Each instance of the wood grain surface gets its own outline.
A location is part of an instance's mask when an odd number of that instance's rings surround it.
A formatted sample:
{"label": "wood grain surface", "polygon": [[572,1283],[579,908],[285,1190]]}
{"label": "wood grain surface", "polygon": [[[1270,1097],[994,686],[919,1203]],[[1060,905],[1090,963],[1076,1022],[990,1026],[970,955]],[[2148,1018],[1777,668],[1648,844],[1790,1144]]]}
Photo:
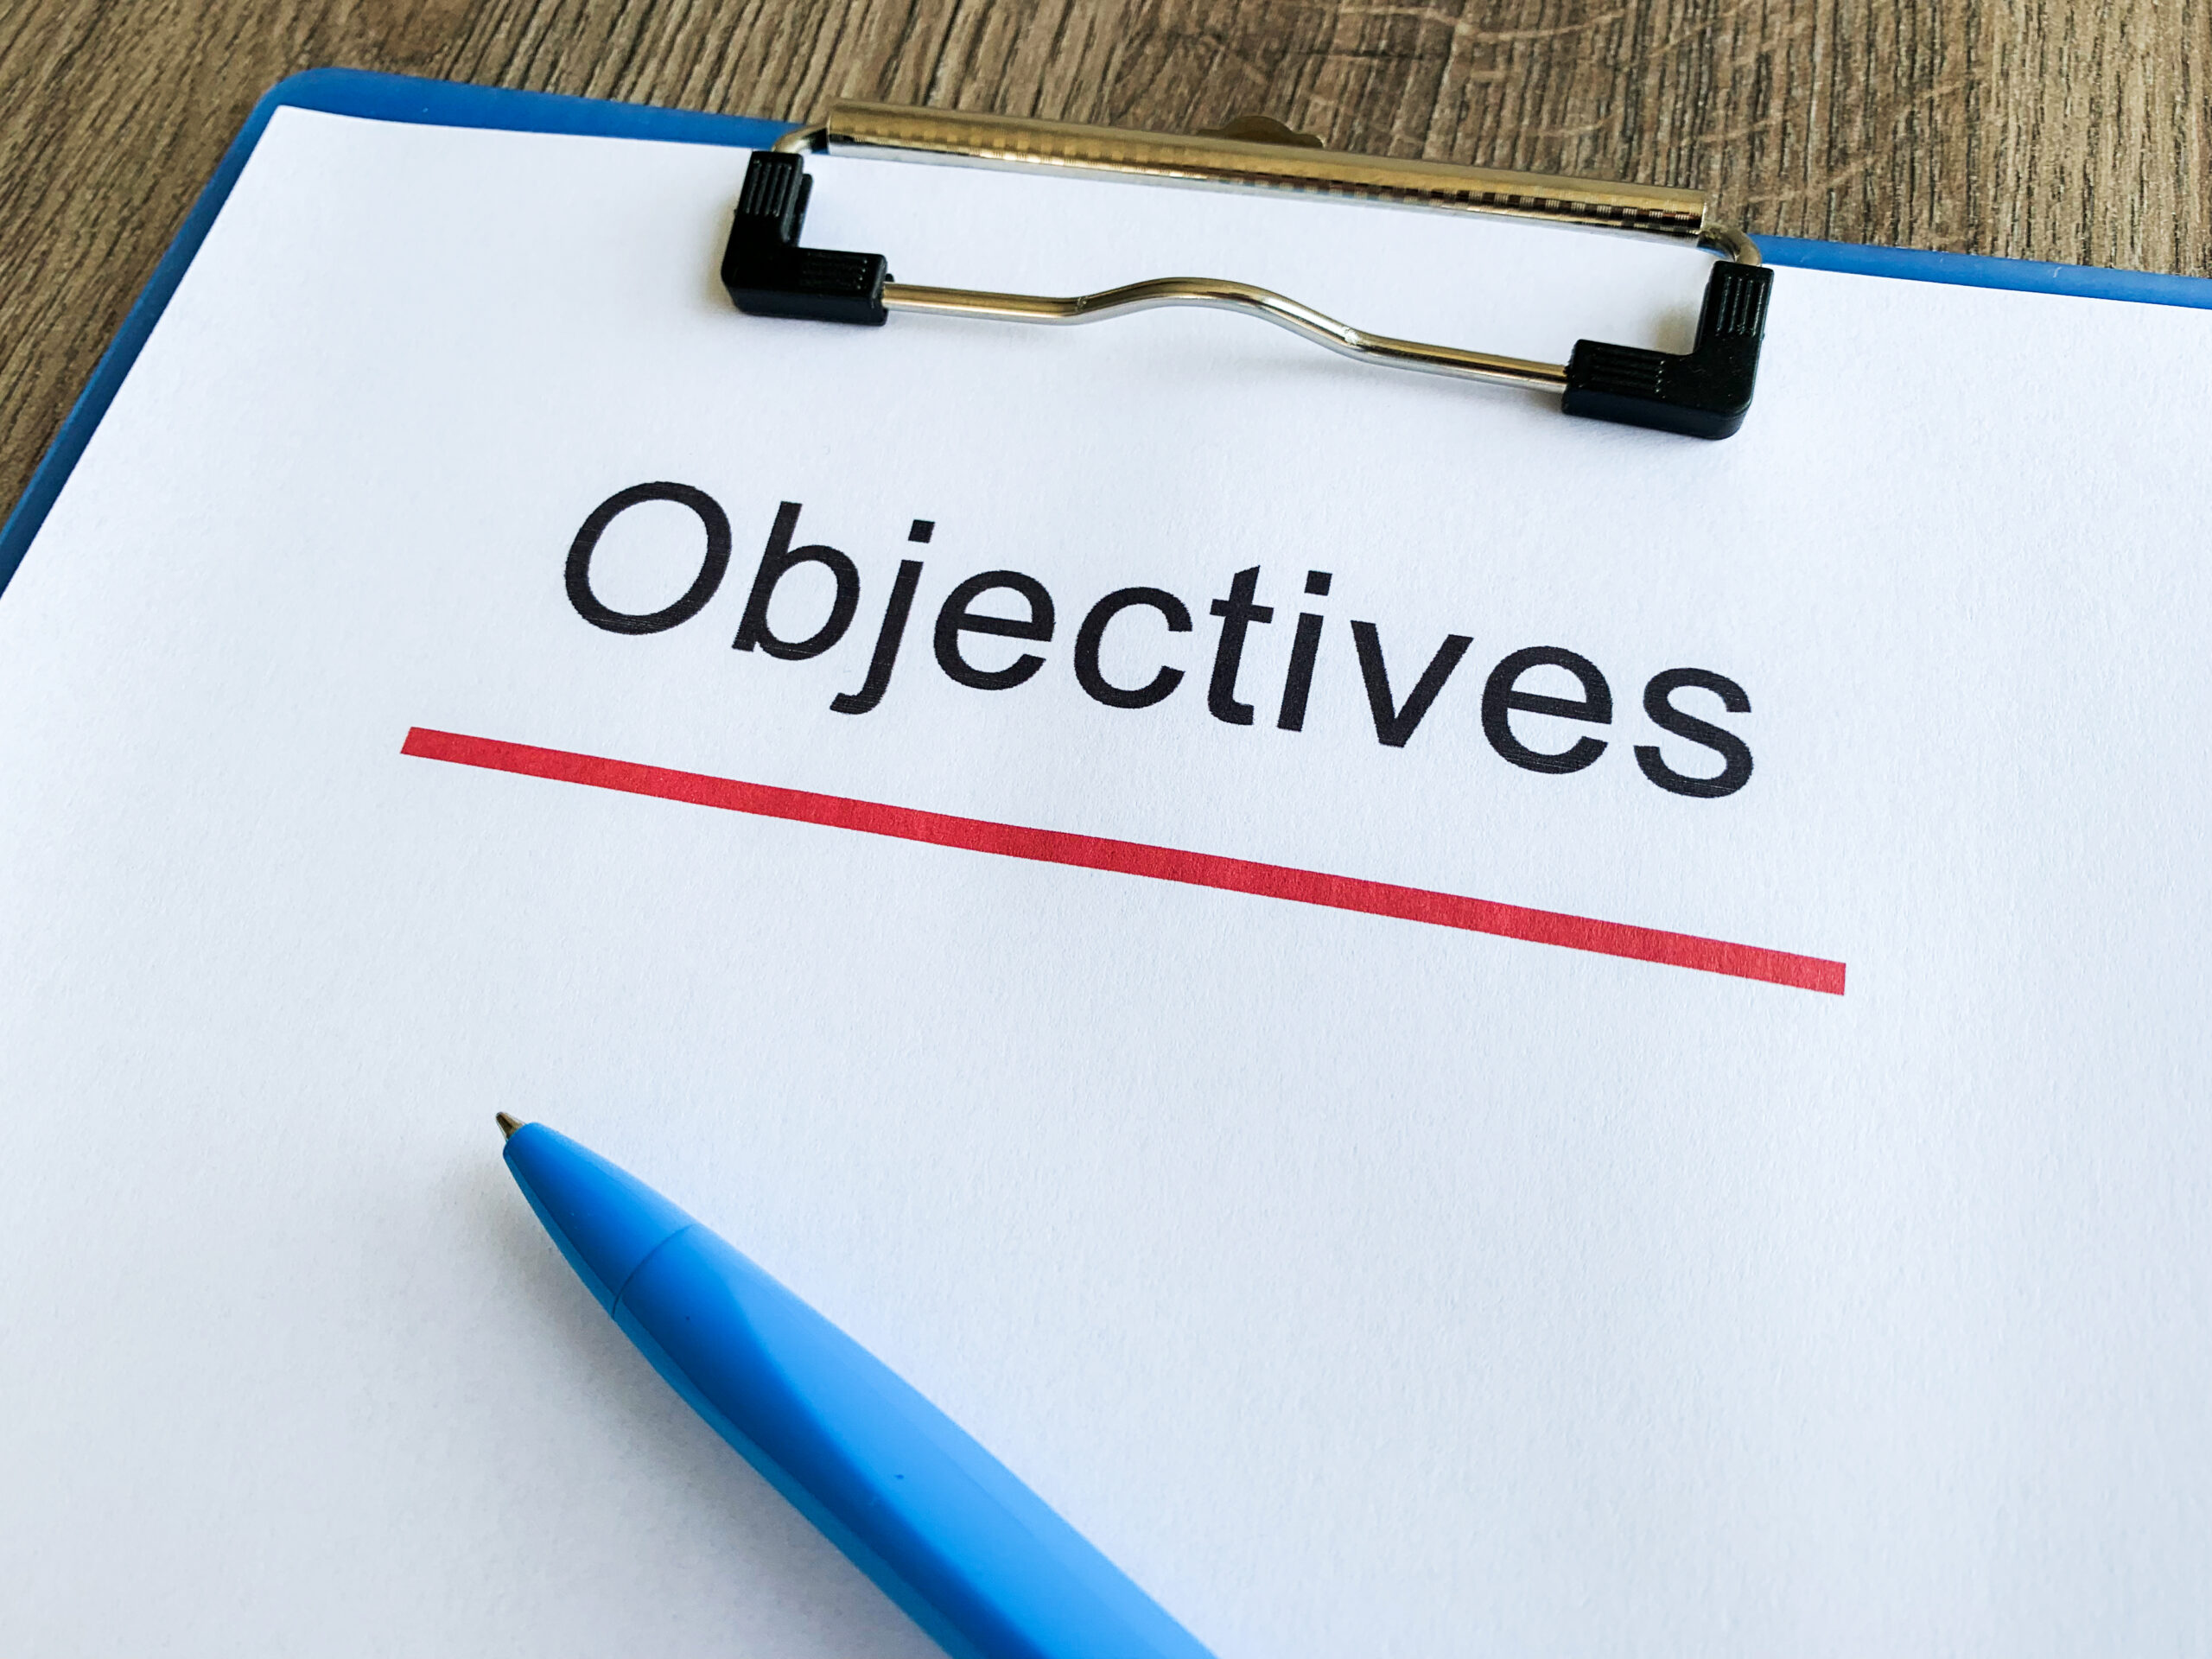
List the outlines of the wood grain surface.
{"label": "wood grain surface", "polygon": [[286,73],[343,64],[714,111],[799,118],[839,94],[1178,130],[1259,111],[1321,133],[1332,146],[1709,188],[1752,230],[2195,274],[2212,271],[2212,0],[1386,0],[1338,5],[1298,0],[6,0],[0,22],[0,501],[12,502],[132,299],[257,94]]}

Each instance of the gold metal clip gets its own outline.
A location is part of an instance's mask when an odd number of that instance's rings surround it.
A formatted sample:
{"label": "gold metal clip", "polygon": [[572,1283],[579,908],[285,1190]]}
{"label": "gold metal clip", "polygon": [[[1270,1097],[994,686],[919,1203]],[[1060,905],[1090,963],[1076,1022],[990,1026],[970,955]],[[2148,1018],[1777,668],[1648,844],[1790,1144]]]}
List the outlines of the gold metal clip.
{"label": "gold metal clip", "polygon": [[[1759,267],[1758,250],[1742,232],[1716,221],[1702,192],[1341,153],[1268,118],[1242,117],[1207,133],[1172,135],[855,102],[839,102],[820,123],[788,132],[773,148],[787,156],[823,150],[836,156],[1125,176],[1199,188],[1257,188],[1359,199],[1434,210],[1509,216],[1695,243],[1740,267]],[[1725,436],[1742,423],[1764,321],[1768,273],[1751,268],[1710,283],[1696,352],[1678,356],[1581,341],[1568,365],[1541,363],[1368,333],[1266,288],[1218,277],[1165,277],[1076,296],[1047,296],[917,285],[889,280],[878,264],[878,290],[866,296],[867,316],[849,309],[858,296],[779,293],[724,271],[741,307],[766,314],[879,322],[887,312],[914,312],[1065,326],[1165,306],[1231,309],[1270,322],[1346,356],[1392,367],[1566,391],[1567,411],[1708,436]],[[1708,334],[1727,341],[1726,365],[1706,351]],[[823,282],[854,280],[843,266]],[[1577,368],[1592,351],[1590,375]]]}

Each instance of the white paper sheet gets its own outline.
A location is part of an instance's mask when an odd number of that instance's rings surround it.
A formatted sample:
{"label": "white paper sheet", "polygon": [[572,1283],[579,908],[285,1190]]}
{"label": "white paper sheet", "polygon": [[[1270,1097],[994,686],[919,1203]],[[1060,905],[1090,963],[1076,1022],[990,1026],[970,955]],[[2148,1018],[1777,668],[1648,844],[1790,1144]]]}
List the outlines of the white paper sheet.
{"label": "white paper sheet", "polygon": [[[389,125],[280,111],[0,607],[0,1645],[13,1652],[922,1655],[934,1649],[669,1393],[573,1281],[499,1167],[493,1110],[550,1122],[662,1186],[849,1330],[979,1436],[1225,1659],[1300,1655],[2184,1652],[2212,1642],[2206,810],[2212,319],[2202,313],[1783,270],[1751,422],[1718,446],[1561,418],[1549,398],[1370,370],[1236,318],[1177,313],[1064,331],[898,317],[880,333],[740,317],[713,276],[743,156],[715,149]],[[1366,327],[1558,360],[1576,337],[1686,345],[1703,258],[1592,237],[1326,204],[818,160],[810,244],[888,251],[902,279],[1063,293],[1178,271],[1267,282]],[[1841,996],[1345,911],[882,838],[402,755],[415,727],[1527,906],[1847,963]],[[616,490],[664,479],[706,491],[733,525],[729,574],[691,621],[642,637],[590,626],[563,592],[571,538]],[[859,614],[834,650],[804,662],[730,649],[779,503],[860,573]],[[931,626],[957,581],[993,569],[1033,576],[1057,607],[1043,669],[1007,691],[957,685],[932,659]],[[1572,775],[1510,765],[1484,735],[1484,678],[1522,647],[1567,646],[1605,674],[1611,724],[1514,715],[1529,746],[1608,745]],[[1719,762],[1645,718],[1646,683],[1680,666],[1734,681],[1751,710],[1676,697],[1749,745],[1751,780],[1723,799],[1656,788],[1636,746],[1692,774]],[[592,565],[615,609],[664,606],[699,568],[699,522],[664,503],[619,518]],[[1132,611],[1107,636],[1109,677],[1187,671],[1154,708],[1106,708],[1077,683],[1076,631],[1101,594],[1142,584],[1184,601],[1189,634]],[[1377,742],[1350,623],[1371,622],[1400,694],[1449,633],[1467,652],[1403,747]],[[1252,565],[1264,605],[1238,677],[1249,727],[1208,713],[1217,601]],[[846,715],[903,558],[925,567],[887,696]],[[1300,609],[1325,617],[1305,729],[1275,724]],[[830,599],[818,566],[790,577],[772,620],[801,636]],[[978,664],[1033,647],[968,637]]]}

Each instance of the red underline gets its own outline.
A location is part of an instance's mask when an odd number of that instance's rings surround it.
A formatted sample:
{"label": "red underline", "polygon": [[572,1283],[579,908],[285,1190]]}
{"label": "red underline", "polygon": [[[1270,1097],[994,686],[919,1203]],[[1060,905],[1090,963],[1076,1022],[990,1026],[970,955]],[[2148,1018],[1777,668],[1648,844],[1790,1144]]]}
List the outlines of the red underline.
{"label": "red underline", "polygon": [[973,851],[1139,876],[1372,914],[1839,995],[1845,990],[1846,964],[1780,950],[1339,875],[1091,836],[1009,824],[757,784],[501,741],[415,728],[402,746],[406,755]]}

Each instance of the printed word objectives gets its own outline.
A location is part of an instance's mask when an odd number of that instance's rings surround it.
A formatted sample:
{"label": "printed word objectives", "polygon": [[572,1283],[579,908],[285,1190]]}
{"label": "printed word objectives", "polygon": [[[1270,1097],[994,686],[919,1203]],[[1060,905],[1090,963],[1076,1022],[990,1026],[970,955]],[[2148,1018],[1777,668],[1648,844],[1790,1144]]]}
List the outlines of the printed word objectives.
{"label": "printed word objectives", "polygon": [[[648,482],[621,490],[591,512],[569,547],[565,574],[568,598],[582,620],[613,633],[648,634],[671,629],[699,614],[720,588],[732,555],[732,527],[721,505],[702,491],[683,483]],[[842,641],[857,614],[862,583],[853,559],[827,544],[795,545],[801,505],[781,504],[752,582],[734,648],[791,661],[820,657]],[[1596,764],[1610,746],[1594,735],[1579,734],[1563,748],[1538,747],[1512,724],[1516,712],[1605,727],[1615,718],[1612,688],[1596,664],[1567,648],[1539,645],[1511,652],[1490,670],[1481,694],[1481,727],[1491,748],[1510,764],[1538,773],[1572,774]],[[969,642],[973,636],[1042,645],[1056,639],[1059,611],[1042,582],[1020,571],[995,569],[965,577],[947,595],[929,627],[936,664],[955,683],[982,691],[1006,691],[1028,682],[1046,664],[1044,655],[1026,650],[1002,665],[980,665]],[[690,588],[664,609],[640,614],[611,609],[593,591],[591,563],[605,531],[620,513],[646,502],[674,503],[696,514],[705,531],[704,555]],[[1236,571],[1206,610],[1221,622],[1207,678],[1205,704],[1213,718],[1236,727],[1255,724],[1254,696],[1272,698],[1278,730],[1302,731],[1325,621],[1319,613],[1297,614],[1287,674],[1279,690],[1240,683],[1249,629],[1274,623],[1274,607],[1255,602],[1260,567]],[[1748,696],[1732,679],[1688,666],[1655,674],[1643,689],[1643,712],[1658,730],[1712,752],[1719,768],[1703,776],[1675,771],[1654,744],[1634,747],[1635,762],[1651,784],[1678,796],[1716,799],[1738,791],[1752,775],[1752,754],[1739,735],[1675,705],[1682,691],[1707,693],[1729,715],[1749,713]],[[1136,586],[1110,591],[1090,606],[1075,632],[1070,663],[1081,690],[1102,706],[1127,711],[1153,707],[1175,694],[1186,675],[1166,664],[1141,684],[1109,681],[1100,663],[1108,631],[1150,627],[1174,635],[1193,631],[1192,613],[1181,598],[1160,588]],[[1405,747],[1462,662],[1472,639],[1448,633],[1402,694],[1396,693],[1377,625],[1354,620],[1348,625],[1379,743]],[[831,701],[837,713],[864,715],[882,702],[907,628],[924,563],[903,559],[894,577],[862,685]],[[826,570],[835,584],[828,616],[804,638],[782,638],[769,625],[772,598],[786,575],[808,563]],[[1563,670],[1579,683],[1580,696],[1553,696],[1521,688],[1523,677],[1541,668]],[[1303,591],[1316,599],[1329,594],[1332,573],[1308,570]],[[930,542],[933,522],[914,520],[908,539]]]}

